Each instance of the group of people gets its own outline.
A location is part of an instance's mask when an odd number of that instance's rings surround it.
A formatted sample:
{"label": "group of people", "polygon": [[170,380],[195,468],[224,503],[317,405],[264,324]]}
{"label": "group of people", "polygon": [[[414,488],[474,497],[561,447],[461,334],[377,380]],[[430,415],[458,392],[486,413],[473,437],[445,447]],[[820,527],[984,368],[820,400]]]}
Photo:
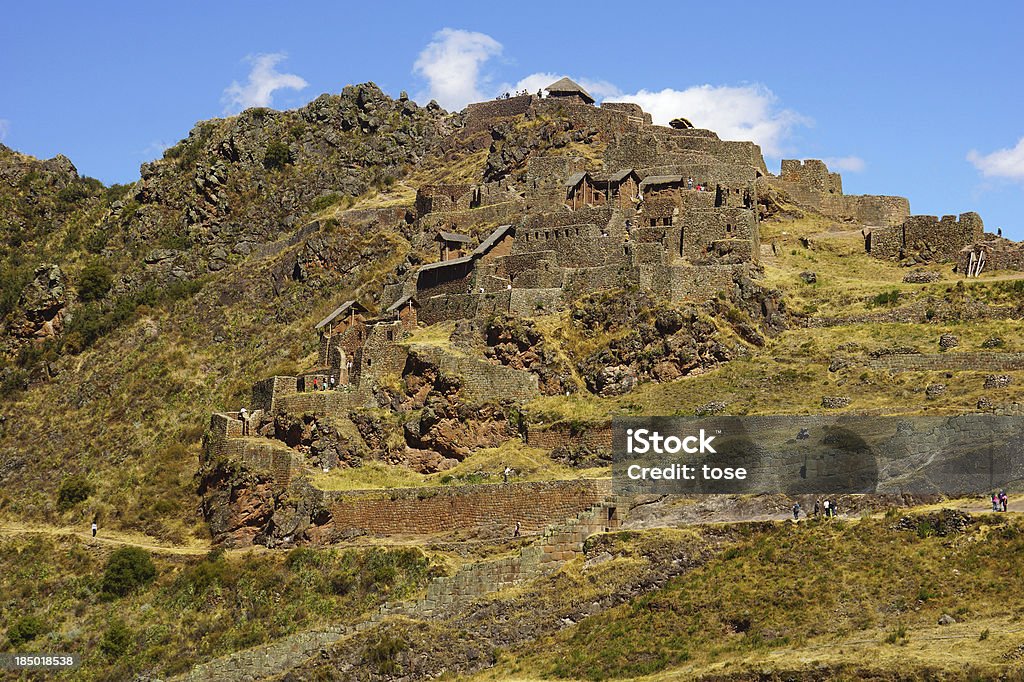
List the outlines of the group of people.
{"label": "group of people", "polygon": [[[833,518],[837,516],[838,512],[837,506],[834,500],[830,499],[820,500],[815,499],[813,514],[815,518],[823,514],[827,518]],[[797,502],[792,506],[793,519],[798,520],[803,507]]]}
{"label": "group of people", "polygon": [[991,497],[992,511],[997,512],[1007,512],[1008,508],[1008,497],[1005,490],[1001,490],[997,493],[993,492]]}
{"label": "group of people", "polygon": [[704,191],[705,187],[702,183],[698,183],[695,185],[692,177],[687,177],[687,189],[692,190],[696,189],[698,191]]}
{"label": "group of people", "polygon": [[[515,92],[514,94],[509,92],[505,92],[504,94],[498,96],[496,99],[500,100],[503,99],[510,99],[513,97],[524,96],[529,94],[527,90],[523,89]],[[537,92],[537,98],[543,98],[543,89],[539,89]]]}
{"label": "group of people", "polygon": [[319,391],[334,390],[336,387],[336,378],[331,374],[327,380],[322,380],[318,377],[314,377],[312,383],[312,391]]}

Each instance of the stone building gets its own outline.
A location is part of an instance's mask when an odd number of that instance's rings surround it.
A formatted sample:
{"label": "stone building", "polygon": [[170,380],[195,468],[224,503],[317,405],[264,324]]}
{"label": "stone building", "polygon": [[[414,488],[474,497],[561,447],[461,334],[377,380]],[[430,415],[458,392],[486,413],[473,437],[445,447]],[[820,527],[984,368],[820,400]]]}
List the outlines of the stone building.
{"label": "stone building", "polygon": [[418,325],[418,312],[419,304],[413,294],[405,294],[393,303],[386,309],[386,313],[390,318],[398,320],[404,330],[409,331],[415,329]]}
{"label": "stone building", "polygon": [[461,234],[443,231],[439,231],[434,238],[439,244],[439,257],[441,261],[446,261],[461,258],[468,249],[468,245],[473,241],[470,236]]}
{"label": "stone building", "polygon": [[870,226],[893,226],[902,224],[910,215],[909,201],[905,197],[877,195],[843,195],[841,174],[829,171],[824,161],[812,159],[804,161],[792,160],[782,160],[780,176],[766,176],[765,183],[784,192],[799,205],[804,205],[836,220]]}
{"label": "stone building", "polygon": [[901,225],[868,229],[864,231],[866,253],[878,258],[891,259],[911,258],[927,261],[953,261],[959,258],[963,249],[984,239],[984,228],[982,220],[977,213],[969,212],[958,216],[944,216],[940,219],[935,216],[909,216]]}
{"label": "stone building", "polygon": [[548,93],[548,97],[563,100],[578,101],[582,103],[591,105],[595,103],[594,98],[590,96],[582,86],[567,77],[564,77],[546,87]]}

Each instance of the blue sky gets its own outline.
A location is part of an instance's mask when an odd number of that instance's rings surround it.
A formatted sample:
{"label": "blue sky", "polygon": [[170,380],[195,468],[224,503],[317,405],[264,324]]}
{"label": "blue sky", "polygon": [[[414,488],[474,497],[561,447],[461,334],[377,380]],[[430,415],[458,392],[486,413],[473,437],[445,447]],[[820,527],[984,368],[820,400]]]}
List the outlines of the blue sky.
{"label": "blue sky", "polygon": [[373,80],[394,97],[403,89],[424,103],[432,96],[450,108],[521,85],[533,90],[550,75],[571,75],[601,97],[638,100],[658,117],[684,115],[728,138],[752,137],[762,145],[771,171],[778,172],[778,158],[827,158],[843,172],[845,192],[908,195],[913,213],[944,214],[978,210],[989,228],[1022,240],[1024,224],[1019,207],[1024,194],[1024,131],[1021,36],[1024,3],[796,2],[706,5],[695,3],[423,3],[203,2],[148,3],[130,2],[18,2],[5,8],[0,33],[0,136],[9,147],[44,158],[63,152],[84,173],[110,183],[136,180],[139,165],[186,135],[196,120],[222,116],[254,102],[290,109],[349,84]]}

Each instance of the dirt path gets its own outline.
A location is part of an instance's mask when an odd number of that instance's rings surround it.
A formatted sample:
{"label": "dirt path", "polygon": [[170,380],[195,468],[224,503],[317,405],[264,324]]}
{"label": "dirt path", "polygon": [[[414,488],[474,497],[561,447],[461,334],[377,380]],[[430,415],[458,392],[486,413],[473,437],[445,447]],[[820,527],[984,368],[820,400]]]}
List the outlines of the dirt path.
{"label": "dirt path", "polygon": [[132,546],[142,548],[157,553],[197,556],[202,556],[208,553],[213,547],[209,545],[184,545],[172,546],[160,544],[154,539],[143,535],[132,535],[116,532],[101,532],[94,538],[89,531],[80,530],[76,528],[6,523],[0,526],[0,535],[12,536],[23,535],[45,535],[55,537],[75,537],[90,545]]}

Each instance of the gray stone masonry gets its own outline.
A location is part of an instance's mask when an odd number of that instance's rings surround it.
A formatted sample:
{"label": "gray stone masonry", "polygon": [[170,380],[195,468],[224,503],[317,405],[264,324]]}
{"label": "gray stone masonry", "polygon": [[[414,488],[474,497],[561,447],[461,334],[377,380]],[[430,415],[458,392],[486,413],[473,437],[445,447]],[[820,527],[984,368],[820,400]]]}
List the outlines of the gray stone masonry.
{"label": "gray stone masonry", "polygon": [[505,588],[555,572],[565,563],[582,554],[584,541],[592,535],[618,529],[631,501],[622,496],[610,496],[607,500],[567,520],[548,527],[516,555],[465,565],[453,575],[432,579],[422,597],[402,602],[384,604],[367,619],[352,626],[334,625],[292,635],[262,646],[238,652],[195,666],[189,673],[173,678],[173,682],[253,682],[285,673],[347,636],[373,628],[389,617],[404,616],[420,619],[439,619],[453,615],[474,601]]}

